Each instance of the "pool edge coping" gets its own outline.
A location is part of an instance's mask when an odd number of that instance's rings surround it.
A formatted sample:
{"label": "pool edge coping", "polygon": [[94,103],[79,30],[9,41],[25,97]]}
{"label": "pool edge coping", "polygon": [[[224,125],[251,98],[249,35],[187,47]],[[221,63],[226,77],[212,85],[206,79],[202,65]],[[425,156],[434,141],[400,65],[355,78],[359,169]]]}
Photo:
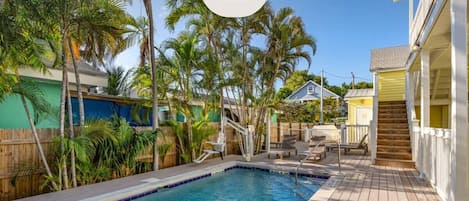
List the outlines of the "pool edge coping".
{"label": "pool edge coping", "polygon": [[[209,174],[214,174],[225,171],[226,169],[238,166],[266,169],[282,172],[289,172],[289,174],[295,171],[296,167],[269,164],[264,162],[253,162],[233,161],[229,161],[223,163],[206,167],[181,174],[172,176],[162,179],[158,179],[154,177],[148,179],[156,179],[148,182],[141,180],[143,183],[118,190],[103,194],[82,199],[80,201],[101,201],[130,200],[134,199],[157,192],[159,189],[167,187],[174,184],[180,185],[179,183],[188,181]],[[317,200],[324,200],[325,196],[329,197],[335,189],[334,185],[329,184],[331,179],[335,180],[335,175],[330,171],[326,169],[310,169],[300,168],[298,172],[301,174],[314,175],[325,177],[329,179],[321,178],[327,180],[312,196],[308,201]]]}

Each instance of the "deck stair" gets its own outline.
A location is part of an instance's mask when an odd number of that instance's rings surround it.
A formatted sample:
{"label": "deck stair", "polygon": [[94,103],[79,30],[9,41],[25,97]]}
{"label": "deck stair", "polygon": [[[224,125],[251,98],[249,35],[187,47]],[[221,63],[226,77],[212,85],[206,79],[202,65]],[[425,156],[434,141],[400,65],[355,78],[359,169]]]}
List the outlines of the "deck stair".
{"label": "deck stair", "polygon": [[415,164],[412,160],[412,151],[407,118],[406,105],[405,101],[386,101],[384,102],[379,102],[378,111],[377,147],[377,152],[375,162],[376,165],[408,168],[414,168]]}

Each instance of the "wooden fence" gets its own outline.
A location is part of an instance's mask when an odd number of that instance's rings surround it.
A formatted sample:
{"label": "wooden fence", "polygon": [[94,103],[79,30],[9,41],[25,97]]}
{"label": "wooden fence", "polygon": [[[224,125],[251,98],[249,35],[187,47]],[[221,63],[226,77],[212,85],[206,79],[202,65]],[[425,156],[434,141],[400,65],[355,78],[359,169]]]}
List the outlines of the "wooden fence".
{"label": "wooden fence", "polygon": [[311,128],[314,124],[312,123],[286,123],[282,122],[275,124],[271,125],[271,142],[280,142],[283,138],[284,135],[294,135],[298,137],[298,140],[302,140],[304,132],[304,129],[307,127]]}
{"label": "wooden fence", "polygon": [[[40,160],[37,148],[34,141],[30,129],[0,129],[0,200],[11,200],[39,194],[42,193],[40,186],[44,179],[42,175],[44,172],[43,166]],[[172,128],[166,127],[161,127],[167,143],[172,143],[173,145],[168,152],[163,163],[161,160],[159,163],[159,168],[166,168],[178,165],[178,156],[175,137]],[[48,158],[48,161],[52,161],[52,139],[59,134],[58,129],[38,129],[39,137],[45,153]],[[226,144],[226,154],[240,154],[238,139],[232,128],[225,127]],[[139,160],[152,161],[152,147],[148,147],[138,158]],[[219,128],[221,124],[213,123],[212,126]],[[159,137],[158,144],[162,143],[163,138]],[[217,135],[213,135],[211,140],[216,140]],[[16,178],[14,185],[12,183],[13,178]],[[137,128],[141,130],[146,128]]]}

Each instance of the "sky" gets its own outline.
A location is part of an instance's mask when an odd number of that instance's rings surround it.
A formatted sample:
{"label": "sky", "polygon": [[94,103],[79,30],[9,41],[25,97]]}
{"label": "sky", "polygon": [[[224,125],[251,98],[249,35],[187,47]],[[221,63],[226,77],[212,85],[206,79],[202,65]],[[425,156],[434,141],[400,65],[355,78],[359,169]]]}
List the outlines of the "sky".
{"label": "sky", "polygon": [[[268,0],[275,10],[285,7],[290,7],[295,10],[295,14],[303,19],[307,32],[316,39],[317,51],[313,57],[309,72],[319,75],[323,68],[329,84],[338,85],[344,82],[350,83],[352,79],[351,71],[356,75],[356,81],[372,81],[372,76],[369,70],[371,49],[408,44],[408,1],[402,1],[394,4],[392,0]],[[165,6],[165,0],[152,0],[156,27],[155,40],[156,46],[160,45],[162,41],[172,37],[177,37],[178,31],[186,29],[184,23],[177,24],[175,32],[170,32],[165,26],[164,20],[169,11]],[[134,46],[121,53],[115,60],[116,64],[128,68],[138,65],[138,47]],[[134,16],[142,16],[146,15],[141,1],[135,1],[127,7],[127,11]],[[308,63],[303,61],[296,67],[300,70],[308,68]]]}

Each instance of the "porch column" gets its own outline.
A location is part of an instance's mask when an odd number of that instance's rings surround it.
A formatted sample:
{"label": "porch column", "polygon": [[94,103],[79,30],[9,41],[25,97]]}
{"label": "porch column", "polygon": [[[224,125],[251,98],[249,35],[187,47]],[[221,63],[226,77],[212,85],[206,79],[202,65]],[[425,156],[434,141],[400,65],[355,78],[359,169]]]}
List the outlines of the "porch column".
{"label": "porch column", "polygon": [[371,160],[372,164],[376,164],[375,163],[377,148],[377,144],[378,124],[378,107],[379,102],[378,100],[379,96],[378,92],[379,92],[379,80],[378,72],[374,72],[373,75],[373,85],[374,89],[373,106],[373,115],[372,119],[373,119],[370,125],[371,133],[370,139],[371,151]]}
{"label": "porch column", "polygon": [[469,180],[468,175],[468,141],[468,104],[468,98],[467,94],[468,90],[467,83],[467,40],[466,36],[467,24],[467,0],[450,0],[451,26],[451,117],[452,115],[451,130],[451,185],[449,200],[451,201],[468,200],[469,195],[468,191],[469,187],[468,184]]}
{"label": "porch column", "polygon": [[415,127],[413,122],[415,118],[416,120],[415,113],[415,105],[414,107],[415,96],[414,92],[415,88],[414,84],[415,82],[414,77],[412,72],[408,69],[406,72],[406,97],[407,115],[409,128],[411,143],[412,159],[415,163],[416,161],[416,152],[414,131]]}
{"label": "porch column", "polygon": [[430,127],[430,52],[426,49],[422,49],[421,52],[421,97],[420,110],[421,114],[419,141],[419,164],[418,168],[420,172],[420,177],[422,178],[424,177],[425,163],[424,157],[425,153],[424,136],[425,127]]}

